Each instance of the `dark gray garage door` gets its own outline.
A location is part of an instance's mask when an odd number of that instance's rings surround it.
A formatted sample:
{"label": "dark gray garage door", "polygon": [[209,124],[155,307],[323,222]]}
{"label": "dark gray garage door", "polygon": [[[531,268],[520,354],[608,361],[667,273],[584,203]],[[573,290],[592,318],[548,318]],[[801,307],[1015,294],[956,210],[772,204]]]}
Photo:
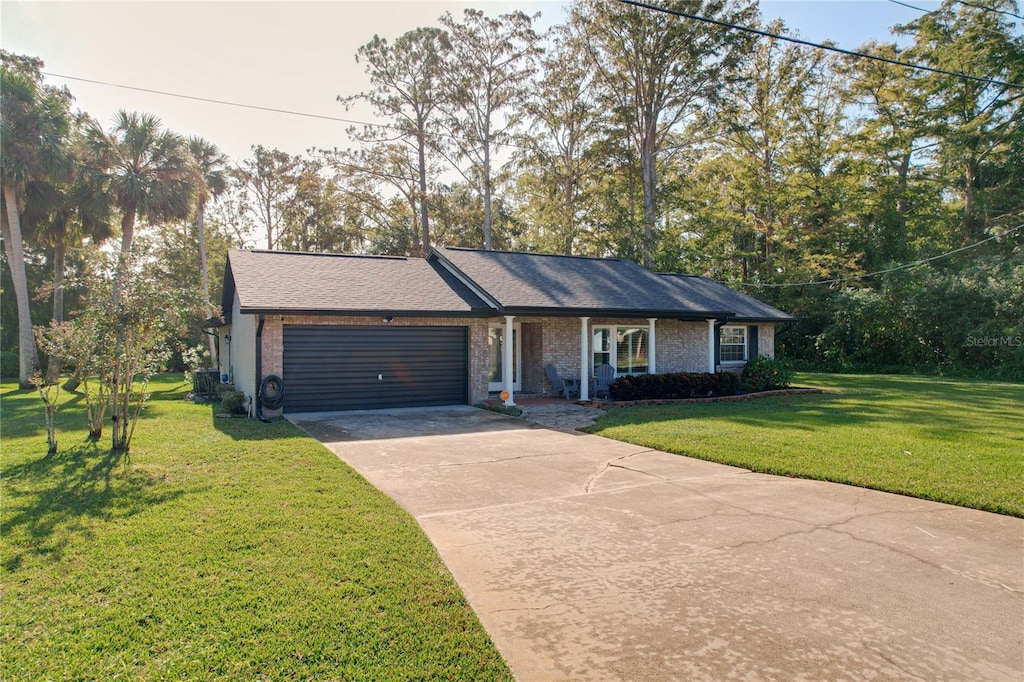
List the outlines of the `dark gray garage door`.
{"label": "dark gray garage door", "polygon": [[286,395],[284,410],[290,412],[347,410],[461,404],[468,402],[468,336],[466,327],[383,327],[286,325],[284,329],[283,374]]}

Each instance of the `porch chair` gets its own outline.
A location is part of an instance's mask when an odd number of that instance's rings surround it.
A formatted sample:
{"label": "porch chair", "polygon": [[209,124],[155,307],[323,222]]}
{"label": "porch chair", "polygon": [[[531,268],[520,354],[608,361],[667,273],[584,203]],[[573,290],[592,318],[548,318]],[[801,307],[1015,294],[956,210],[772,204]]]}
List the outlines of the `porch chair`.
{"label": "porch chair", "polygon": [[596,380],[595,381],[595,389],[594,393],[596,398],[608,398],[610,394],[609,389],[610,383],[615,377],[616,369],[608,363],[603,363],[595,369]]}
{"label": "porch chair", "polygon": [[544,367],[545,373],[552,386],[552,397],[563,397],[568,400],[573,400],[578,398],[578,388],[573,380],[565,380],[561,378],[553,364],[547,363]]}

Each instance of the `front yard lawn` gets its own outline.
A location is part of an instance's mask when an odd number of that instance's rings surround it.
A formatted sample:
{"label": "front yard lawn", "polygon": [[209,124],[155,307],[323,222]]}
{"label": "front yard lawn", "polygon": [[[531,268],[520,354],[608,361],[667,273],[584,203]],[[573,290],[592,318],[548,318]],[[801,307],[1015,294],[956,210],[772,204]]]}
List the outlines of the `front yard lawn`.
{"label": "front yard lawn", "polygon": [[1024,516],[1024,389],[1023,385],[907,376],[799,374],[795,385],[822,387],[826,394],[779,396],[743,402],[628,407],[609,410],[589,431],[600,435],[656,449],[742,467],[761,472],[845,483],[1016,516]]}
{"label": "front yard lawn", "polygon": [[0,389],[3,455],[2,558],[3,617],[0,626],[0,679],[126,679],[509,680],[509,671],[435,551],[412,518],[324,448],[284,421],[265,424],[243,419],[214,419],[211,407],[184,402],[181,376],[160,378],[151,388],[154,398],[140,422],[128,462],[109,455],[107,433],[100,447],[87,445],[82,397],[69,394],[59,416],[59,453],[48,457],[40,398],[7,382]]}

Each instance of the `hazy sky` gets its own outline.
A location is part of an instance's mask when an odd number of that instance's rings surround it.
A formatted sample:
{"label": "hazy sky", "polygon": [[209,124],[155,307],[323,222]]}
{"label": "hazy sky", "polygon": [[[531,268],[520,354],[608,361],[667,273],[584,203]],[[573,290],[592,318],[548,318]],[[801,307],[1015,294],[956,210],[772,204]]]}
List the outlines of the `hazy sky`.
{"label": "hazy sky", "polygon": [[[0,45],[8,51],[43,58],[49,73],[193,96],[319,115],[371,120],[367,109],[346,112],[335,96],[355,94],[367,87],[362,65],[355,64],[355,51],[375,34],[391,39],[415,27],[436,24],[436,19],[447,10],[457,15],[469,5],[493,14],[515,9],[542,14],[541,29],[563,20],[566,3],[481,1],[460,3],[430,1],[406,2],[4,2],[0,3]],[[346,123],[220,105],[48,76],[49,83],[69,86],[78,106],[108,126],[118,108],[157,114],[169,128],[185,135],[201,135],[238,160],[248,154],[250,146],[258,143],[298,154],[311,147],[347,146]],[[883,0],[767,0],[761,3],[764,18],[783,17],[790,29],[811,41],[835,40],[841,47],[854,48],[870,39],[890,39],[888,27],[920,17],[920,12]],[[938,2],[919,0],[909,3],[933,10]]]}

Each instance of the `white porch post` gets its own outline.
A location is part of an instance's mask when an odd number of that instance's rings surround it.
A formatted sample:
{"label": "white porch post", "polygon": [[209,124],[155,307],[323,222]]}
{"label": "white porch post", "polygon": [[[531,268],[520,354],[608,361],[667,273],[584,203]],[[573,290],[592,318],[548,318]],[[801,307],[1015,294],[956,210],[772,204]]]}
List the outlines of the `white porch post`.
{"label": "white porch post", "polygon": [[708,373],[715,373],[715,327],[716,319],[707,319],[708,327]]}
{"label": "white porch post", "polygon": [[504,381],[504,390],[507,391],[508,396],[504,403],[505,406],[515,406],[514,397],[514,345],[513,341],[514,337],[513,324],[514,316],[505,315],[505,328],[503,338],[503,365],[502,369]]}
{"label": "white porch post", "polygon": [[581,344],[579,396],[580,400],[589,400],[589,366],[590,362],[589,337],[589,329],[588,327],[589,317],[581,317]]}
{"label": "white porch post", "polygon": [[649,325],[648,334],[648,373],[653,374],[657,374],[656,361],[656,337],[655,333],[656,325],[656,318],[648,318]]}

